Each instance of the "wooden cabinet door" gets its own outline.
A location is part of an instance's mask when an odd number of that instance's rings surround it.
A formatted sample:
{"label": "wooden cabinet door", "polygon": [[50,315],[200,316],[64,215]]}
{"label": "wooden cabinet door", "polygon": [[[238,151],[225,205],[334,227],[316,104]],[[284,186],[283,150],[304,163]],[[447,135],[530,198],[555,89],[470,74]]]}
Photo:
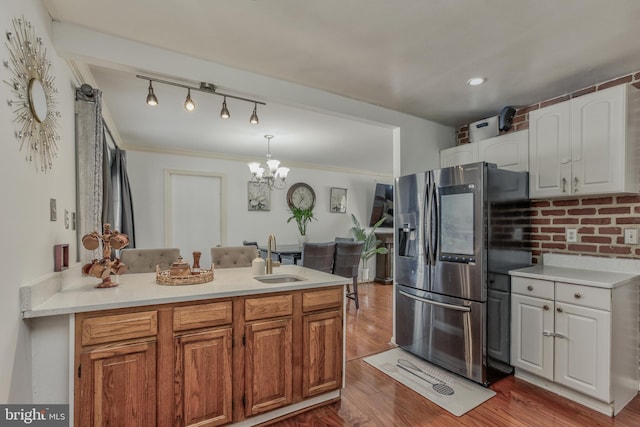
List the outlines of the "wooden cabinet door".
{"label": "wooden cabinet door", "polygon": [[303,382],[302,393],[304,398],[341,388],[342,383],[342,357],[343,353],[342,320],[342,311],[337,310],[327,312],[305,315],[303,319]]}
{"label": "wooden cabinet door", "polygon": [[609,192],[623,190],[625,162],[624,158],[626,97],[626,85],[621,85],[609,89],[582,96],[571,100],[571,118],[572,188],[573,193],[577,195],[581,194]]}
{"label": "wooden cabinet door", "polygon": [[533,373],[549,380],[553,380],[554,346],[553,336],[554,330],[554,305],[553,301],[525,296],[516,294],[512,294],[511,298],[512,310],[511,345],[511,364],[515,367]]}
{"label": "wooden cabinet door", "polygon": [[530,198],[561,196],[571,194],[571,171],[570,118],[570,102],[562,102],[529,113],[529,166]]}
{"label": "wooden cabinet door", "polygon": [[557,303],[555,317],[555,376],[554,381],[588,395],[607,402],[611,402],[610,389],[610,348],[610,333],[611,317],[610,312],[563,303]]}
{"label": "wooden cabinet door", "polygon": [[478,162],[478,144],[474,143],[469,143],[467,144],[463,144],[452,148],[446,149],[440,151],[440,161],[441,167],[447,167],[471,163]]}
{"label": "wooden cabinet door", "polygon": [[232,418],[232,350],[231,341],[232,337],[231,326],[225,328],[193,333],[175,337],[175,346],[176,426],[216,426],[231,422]]}
{"label": "wooden cabinet door", "polygon": [[80,407],[80,419],[75,421],[78,426],[147,426],[152,427],[156,425],[156,341],[148,342],[114,345],[83,352],[80,357],[81,364],[79,401]]}
{"label": "wooden cabinet door", "polygon": [[250,323],[245,324],[246,347],[245,352],[245,415],[249,416],[264,412],[287,405],[292,402],[292,318],[269,320]]}
{"label": "wooden cabinet door", "polygon": [[486,139],[478,142],[478,149],[479,151],[478,160],[497,164],[497,168],[515,171],[528,171],[529,166],[528,135],[528,131],[518,131]]}

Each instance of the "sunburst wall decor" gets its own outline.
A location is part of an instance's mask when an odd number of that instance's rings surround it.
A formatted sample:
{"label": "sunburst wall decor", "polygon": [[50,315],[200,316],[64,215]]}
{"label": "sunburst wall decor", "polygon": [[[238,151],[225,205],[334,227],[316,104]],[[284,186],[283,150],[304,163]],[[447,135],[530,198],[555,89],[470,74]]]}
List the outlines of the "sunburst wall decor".
{"label": "sunburst wall decor", "polygon": [[3,60],[4,65],[9,71],[9,79],[3,81],[11,87],[12,98],[7,101],[15,116],[13,121],[17,126],[15,133],[16,137],[20,142],[20,151],[25,150],[27,161],[35,163],[37,169],[45,173],[53,167],[53,158],[57,157],[59,137],[58,133],[60,113],[56,111],[57,103],[55,97],[57,93],[54,83],[54,77],[51,71],[51,62],[47,60],[41,37],[37,37],[32,23],[22,17],[12,19],[13,31],[7,31],[6,35],[7,41],[5,45],[9,53],[9,60]]}

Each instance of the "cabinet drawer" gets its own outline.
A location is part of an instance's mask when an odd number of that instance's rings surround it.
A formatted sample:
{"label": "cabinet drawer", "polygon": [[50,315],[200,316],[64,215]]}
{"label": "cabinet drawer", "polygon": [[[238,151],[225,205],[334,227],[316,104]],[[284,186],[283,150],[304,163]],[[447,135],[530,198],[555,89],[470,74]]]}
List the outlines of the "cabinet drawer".
{"label": "cabinet drawer", "polygon": [[192,329],[217,326],[232,323],[232,304],[230,300],[225,302],[219,302],[176,307],[173,312],[173,327],[174,331],[182,331]]}
{"label": "cabinet drawer", "polygon": [[340,307],[344,296],[344,290],[342,287],[336,288],[323,290],[313,291],[303,293],[303,312],[307,312],[317,310],[336,307]]}
{"label": "cabinet drawer", "polygon": [[153,311],[146,311],[104,316],[87,318],[81,319],[81,342],[83,346],[98,344],[157,335],[157,313],[154,309]]}
{"label": "cabinet drawer", "polygon": [[611,310],[611,293],[610,289],[592,287],[565,283],[556,283],[556,301],[562,302],[609,311]]}
{"label": "cabinet drawer", "polygon": [[550,281],[518,277],[513,277],[512,284],[512,293],[554,300],[554,283]]}
{"label": "cabinet drawer", "polygon": [[290,294],[286,295],[281,295],[256,298],[247,298],[245,301],[245,320],[247,321],[292,315],[293,311],[293,295]]}

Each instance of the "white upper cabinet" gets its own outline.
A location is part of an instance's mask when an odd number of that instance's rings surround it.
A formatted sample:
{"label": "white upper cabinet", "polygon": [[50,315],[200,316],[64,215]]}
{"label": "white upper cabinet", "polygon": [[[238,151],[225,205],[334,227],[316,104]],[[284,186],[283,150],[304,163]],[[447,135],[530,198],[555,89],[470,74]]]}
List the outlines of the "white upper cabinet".
{"label": "white upper cabinet", "polygon": [[440,153],[441,167],[447,167],[483,161],[494,163],[500,168],[515,171],[528,171],[528,131],[519,131],[505,134],[487,139],[474,143],[463,144],[452,148],[441,150]]}
{"label": "white upper cabinet", "polygon": [[624,192],[640,192],[638,144],[638,114],[630,114],[639,107],[640,93],[632,85],[620,85],[530,112],[529,124],[530,197],[537,198]]}
{"label": "white upper cabinet", "polygon": [[478,143],[469,143],[456,146],[452,148],[446,149],[440,151],[440,162],[442,168],[477,162],[478,160]]}
{"label": "white upper cabinet", "polygon": [[528,131],[519,131],[517,132],[507,133],[502,135],[479,141],[478,143],[479,161],[484,161],[496,164],[498,168],[514,171],[528,171],[528,158],[529,154],[528,147]]}

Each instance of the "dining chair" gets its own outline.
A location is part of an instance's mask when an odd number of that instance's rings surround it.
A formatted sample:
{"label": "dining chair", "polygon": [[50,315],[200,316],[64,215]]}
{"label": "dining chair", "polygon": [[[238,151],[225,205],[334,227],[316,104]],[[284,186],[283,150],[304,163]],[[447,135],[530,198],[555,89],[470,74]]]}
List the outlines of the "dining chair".
{"label": "dining chair", "polygon": [[120,251],[120,260],[128,267],[125,273],[136,273],[155,272],[158,265],[162,271],[170,268],[172,263],[178,260],[180,253],[179,248],[153,248],[149,249],[127,248]]}
{"label": "dining chair", "polygon": [[348,283],[347,285],[347,298],[354,300],[356,309],[359,309],[358,288],[357,283],[359,266],[364,242],[360,241],[345,241],[336,243],[335,257],[333,269],[333,274],[339,275],[345,277],[352,278],[353,290],[352,292]]}
{"label": "dining chair", "polygon": [[251,241],[243,240],[243,246],[256,246],[254,247],[258,248],[258,244],[257,241]]}
{"label": "dining chair", "polygon": [[355,239],[350,237],[335,237],[335,240],[333,240],[337,243],[340,242],[351,242],[355,241]]}
{"label": "dining chair", "polygon": [[333,263],[336,246],[336,242],[329,242],[325,243],[304,243],[302,249],[302,257],[301,261],[303,267],[311,268],[328,273],[332,272]]}
{"label": "dining chair", "polygon": [[250,267],[253,260],[259,256],[257,247],[252,245],[248,246],[238,246],[216,247],[211,248],[211,260],[215,268]]}

